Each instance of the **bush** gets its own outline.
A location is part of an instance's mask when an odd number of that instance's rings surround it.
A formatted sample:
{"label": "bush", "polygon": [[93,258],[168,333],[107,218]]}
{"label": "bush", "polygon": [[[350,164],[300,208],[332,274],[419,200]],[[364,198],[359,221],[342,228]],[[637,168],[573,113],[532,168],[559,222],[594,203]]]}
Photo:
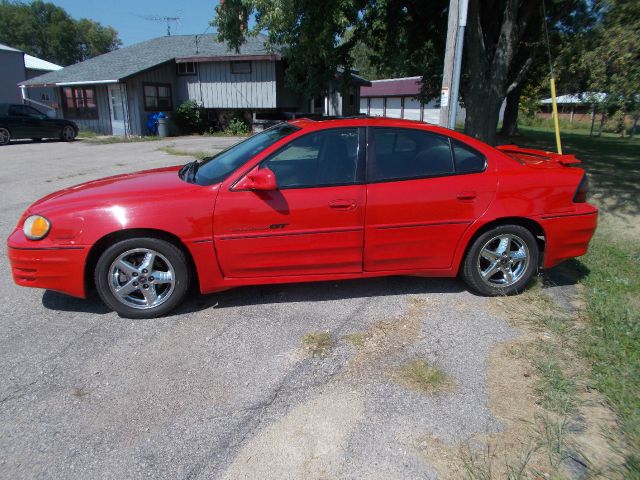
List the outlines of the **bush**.
{"label": "bush", "polygon": [[249,125],[245,121],[237,117],[232,119],[229,123],[227,127],[223,132],[228,135],[240,136],[247,135],[250,131]]}
{"label": "bush", "polygon": [[206,128],[206,121],[204,111],[200,108],[195,100],[190,100],[181,104],[175,111],[173,115],[173,121],[182,133],[203,133]]}

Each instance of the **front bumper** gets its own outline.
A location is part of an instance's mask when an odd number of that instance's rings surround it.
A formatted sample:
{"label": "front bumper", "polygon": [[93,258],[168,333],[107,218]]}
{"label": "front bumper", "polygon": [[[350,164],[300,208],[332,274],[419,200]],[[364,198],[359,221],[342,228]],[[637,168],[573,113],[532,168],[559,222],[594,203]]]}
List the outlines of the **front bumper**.
{"label": "front bumper", "polygon": [[17,231],[8,238],[8,255],[14,280],[17,285],[29,287],[48,289],[81,298],[86,298],[86,291],[84,278],[85,274],[85,265],[89,247],[73,245],[55,246],[49,245],[37,246],[32,242],[27,243],[21,231]]}
{"label": "front bumper", "polygon": [[540,221],[545,233],[545,249],[544,268],[550,268],[565,260],[581,256],[587,253],[589,243],[597,227],[598,208],[586,203],[581,206],[580,211],[570,214],[541,216]]}

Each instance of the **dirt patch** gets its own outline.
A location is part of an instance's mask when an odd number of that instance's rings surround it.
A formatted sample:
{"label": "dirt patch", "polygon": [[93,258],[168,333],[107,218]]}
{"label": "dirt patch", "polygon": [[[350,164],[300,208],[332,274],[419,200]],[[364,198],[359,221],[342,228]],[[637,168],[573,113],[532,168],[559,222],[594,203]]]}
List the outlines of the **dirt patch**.
{"label": "dirt patch", "polygon": [[[279,420],[263,428],[244,445],[223,477],[228,480],[257,478],[266,479],[298,478],[313,479],[327,479],[340,478],[342,466],[348,453],[345,443],[349,435],[364,418],[366,395],[363,387],[373,381],[382,381],[393,378],[399,364],[406,359],[406,348],[419,340],[423,317],[428,314],[426,308],[433,303],[424,299],[410,299],[407,313],[390,319],[377,322],[364,332],[358,332],[344,336],[341,340],[349,343],[357,350],[343,371],[307,402],[293,408]],[[315,345],[319,342],[309,340],[303,349],[308,351],[308,343]]]}
{"label": "dirt patch", "polygon": [[224,479],[229,480],[258,478],[263,480],[291,478],[322,479],[336,478],[345,450],[342,444],[364,413],[364,402],[358,393],[332,389],[291,410],[285,417],[262,430],[245,445],[227,471]]}
{"label": "dirt patch", "polygon": [[[572,313],[583,308],[579,295],[572,299],[570,312],[564,309],[539,285],[518,297],[495,298],[487,304],[489,310],[503,318],[522,333],[517,339],[498,344],[491,351],[487,360],[486,385],[489,396],[491,413],[504,427],[501,432],[474,436],[461,444],[450,445],[429,435],[418,439],[416,447],[442,479],[477,478],[495,479],[510,478],[621,478],[614,468],[624,462],[609,434],[616,431],[616,418],[600,396],[588,389],[586,380],[588,371],[572,343],[578,340],[583,323]],[[563,390],[563,385],[545,377],[545,370],[540,366],[542,362],[560,365],[559,378],[567,381],[572,387]],[[565,402],[545,404],[545,394]]]}

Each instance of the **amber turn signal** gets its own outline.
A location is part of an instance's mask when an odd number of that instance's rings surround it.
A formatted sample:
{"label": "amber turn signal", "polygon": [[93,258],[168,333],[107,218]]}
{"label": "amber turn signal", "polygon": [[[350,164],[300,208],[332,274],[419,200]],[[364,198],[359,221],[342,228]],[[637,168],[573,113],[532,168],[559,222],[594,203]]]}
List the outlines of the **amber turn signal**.
{"label": "amber turn signal", "polygon": [[32,215],[27,218],[24,223],[23,230],[26,237],[31,240],[39,240],[45,237],[48,233],[50,229],[51,225],[49,221],[45,218],[39,215]]}

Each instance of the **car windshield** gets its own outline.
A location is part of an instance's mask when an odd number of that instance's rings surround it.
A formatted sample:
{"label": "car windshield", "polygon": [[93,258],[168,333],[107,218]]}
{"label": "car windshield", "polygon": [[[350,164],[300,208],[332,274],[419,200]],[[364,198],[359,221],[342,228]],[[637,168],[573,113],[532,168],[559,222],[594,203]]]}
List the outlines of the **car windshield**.
{"label": "car windshield", "polygon": [[180,177],[184,180],[205,186],[221,182],[234,171],[266,148],[300,129],[288,123],[280,123],[233,146],[212,157],[207,158],[198,164],[194,162],[189,169],[186,164],[180,172]]}

